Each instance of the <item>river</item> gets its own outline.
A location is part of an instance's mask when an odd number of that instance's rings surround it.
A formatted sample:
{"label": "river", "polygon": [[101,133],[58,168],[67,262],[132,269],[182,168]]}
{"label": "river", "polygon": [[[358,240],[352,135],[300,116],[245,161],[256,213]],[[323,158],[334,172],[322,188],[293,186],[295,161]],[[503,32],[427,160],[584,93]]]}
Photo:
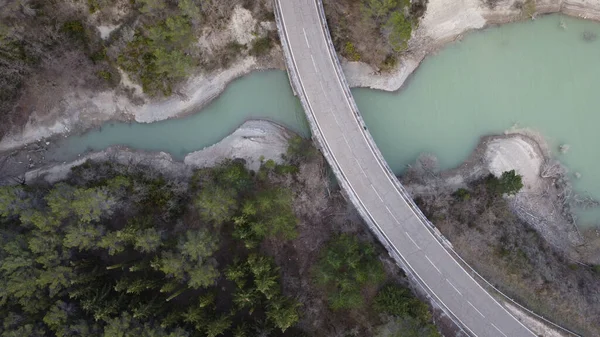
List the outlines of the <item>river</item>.
{"label": "river", "polygon": [[[595,169],[600,166],[600,131],[600,65],[600,24],[557,15],[550,15],[530,21],[494,27],[469,34],[460,42],[452,44],[435,55],[428,57],[400,91],[392,93],[367,89],[353,89],[354,96],[370,131],[392,169],[398,174],[422,152],[434,153],[438,158],[442,169],[454,167],[466,159],[483,135],[498,134],[516,125],[537,131],[544,136],[557,158],[569,168],[572,176],[576,171],[582,175],[580,179],[573,178],[576,189],[600,199],[600,176],[595,175]],[[251,74],[233,82],[223,94],[200,112],[185,118],[148,124],[128,123],[110,123],[97,130],[64,139],[57,153],[65,161],[89,149],[99,150],[111,145],[122,144],[139,149],[170,152],[176,158],[217,142],[249,118],[265,118],[279,123],[306,136],[310,133],[298,100],[293,95],[285,72],[271,71]],[[600,210],[580,212],[584,224],[600,222]],[[570,148],[566,154],[560,154],[557,147],[567,143]]]}

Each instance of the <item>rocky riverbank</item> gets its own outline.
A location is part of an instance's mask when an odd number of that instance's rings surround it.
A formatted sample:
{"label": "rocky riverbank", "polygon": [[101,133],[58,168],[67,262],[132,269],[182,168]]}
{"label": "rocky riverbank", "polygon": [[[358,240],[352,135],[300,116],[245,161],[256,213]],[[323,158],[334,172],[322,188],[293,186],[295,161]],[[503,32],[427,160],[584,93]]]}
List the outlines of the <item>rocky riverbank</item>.
{"label": "rocky riverbank", "polygon": [[598,264],[598,240],[593,236],[582,234],[576,225],[571,208],[578,203],[578,198],[565,192],[571,189],[567,172],[560,163],[552,159],[548,148],[541,136],[524,130],[499,136],[487,136],[482,138],[478,146],[467,160],[457,168],[441,172],[437,171],[436,158],[424,153],[401,179],[414,198],[436,197],[442,194],[450,195],[460,188],[466,188],[470,184],[483,179],[490,174],[500,176],[503,172],[513,170],[522,177],[523,187],[518,194],[507,199],[513,213],[530,226],[551,246],[572,260],[590,264]]}
{"label": "rocky riverbank", "polygon": [[[425,153],[407,171],[401,180],[423,212],[452,244],[455,251],[481,275],[508,296],[527,308],[552,321],[584,335],[597,335],[598,296],[592,295],[598,287],[598,280],[594,265],[598,265],[600,241],[594,233],[580,233],[572,217],[571,206],[578,201],[567,193],[570,188],[567,173],[558,162],[552,161],[547,147],[539,135],[521,131],[504,135],[483,137],[476,149],[465,163],[454,169],[445,171],[436,170],[436,158]],[[490,174],[497,176],[514,169],[522,178],[523,187],[516,195],[500,197],[490,190],[486,177]],[[546,336],[567,336],[537,318],[525,318],[530,314],[510,304],[510,311],[524,318],[524,322],[538,334]]]}
{"label": "rocky riverbank", "polygon": [[213,166],[227,159],[241,159],[245,161],[247,167],[252,170],[256,170],[260,167],[261,161],[272,160],[278,163],[282,163],[282,155],[286,153],[289,139],[294,136],[294,133],[272,122],[261,120],[249,120],[243,124],[231,134],[218,143],[199,151],[189,153],[182,162],[175,160],[170,154],[163,152],[151,152],[132,149],[122,146],[114,146],[107,149],[82,155],[77,160],[70,162],[56,162],[50,156],[46,157],[46,153],[52,150],[53,143],[38,143],[30,149],[16,152],[0,160],[0,184],[26,182],[38,179],[43,179],[50,183],[54,183],[65,178],[72,167],[79,165],[88,160],[97,161],[113,161],[120,164],[129,165],[143,164],[152,166],[167,176],[178,177],[188,177],[193,169]]}
{"label": "rocky riverbank", "polygon": [[[590,20],[600,21],[600,0],[575,0],[571,1],[555,0],[463,0],[459,1],[447,0],[429,0],[426,11],[408,44],[408,50],[401,56],[395,69],[385,74],[370,65],[360,62],[344,62],[343,67],[349,83],[352,87],[365,87],[387,91],[398,91],[412,73],[416,70],[426,56],[436,52],[448,44],[461,39],[467,32],[484,28],[493,25],[503,24],[521,20],[535,19],[537,15],[557,13]],[[529,8],[523,8],[527,4]]]}
{"label": "rocky riverbank", "polygon": [[[239,57],[225,68],[219,68],[209,71],[199,71],[194,73],[167,98],[156,98],[144,94],[141,86],[130,79],[126,72],[120,71],[120,81],[115,88],[100,90],[88,89],[81,85],[68,87],[58,93],[56,88],[48,88],[48,92],[38,95],[35,102],[30,102],[32,112],[24,127],[15,128],[0,140],[0,153],[18,148],[22,146],[59,135],[77,134],[111,121],[132,121],[147,123],[173,118],[183,117],[191,113],[197,112],[221,94],[229,83],[251,72],[269,69],[284,69],[281,46],[275,46],[266,53],[258,56],[249,54]],[[261,21],[254,17],[251,11],[240,6],[235,6],[228,23],[216,34],[210,31],[202,35],[198,43],[210,54],[219,50],[229,43],[249,46],[255,39],[275,33],[276,27],[273,21]],[[98,26],[98,34],[106,38],[107,31],[105,26]]]}

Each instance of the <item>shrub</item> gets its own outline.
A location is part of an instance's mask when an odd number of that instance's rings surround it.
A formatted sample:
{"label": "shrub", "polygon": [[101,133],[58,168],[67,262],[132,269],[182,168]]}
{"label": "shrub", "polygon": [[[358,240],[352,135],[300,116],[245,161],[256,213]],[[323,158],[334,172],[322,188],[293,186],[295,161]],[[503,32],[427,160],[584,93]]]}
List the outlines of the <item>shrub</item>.
{"label": "shrub", "polygon": [[231,41],[224,46],[222,50],[222,54],[220,58],[220,65],[224,68],[230,65],[239,57],[241,53],[245,48],[245,46],[241,44],[236,41]]}
{"label": "shrub", "polygon": [[394,69],[396,67],[397,63],[397,57],[394,55],[390,54],[388,55],[387,55],[383,62],[380,66],[381,70],[385,72],[386,71],[390,71]]}
{"label": "shrub", "polygon": [[376,337],[441,337],[434,324],[429,323],[427,324],[422,324],[416,319],[408,317],[398,318],[389,317],[387,323],[381,326],[377,330]]}
{"label": "shrub", "polygon": [[466,201],[470,200],[471,196],[469,191],[463,188],[459,188],[454,194],[455,197],[462,201]]}
{"label": "shrub", "polygon": [[249,53],[254,56],[259,56],[264,55],[268,53],[272,46],[272,40],[267,36],[265,37],[255,38],[250,49]]}
{"label": "shrub", "polygon": [[491,193],[499,195],[505,194],[512,195],[518,193],[523,186],[522,179],[520,175],[516,174],[515,170],[503,172],[500,178],[496,178],[495,176],[491,175],[487,177],[486,184],[488,189]]}
{"label": "shrub", "polygon": [[112,78],[112,74],[110,72],[106,71],[98,71],[97,73],[98,77],[99,77],[105,80],[110,81]]}
{"label": "shrub", "polygon": [[308,161],[315,157],[318,153],[316,149],[310,140],[303,138],[299,136],[293,136],[288,142],[288,147],[286,152],[286,156],[289,161],[293,163],[304,161]]}
{"label": "shrub", "polygon": [[350,60],[351,61],[360,61],[361,57],[357,50],[352,42],[346,42],[344,49],[344,56]]}
{"label": "shrub", "polygon": [[413,295],[408,288],[400,287],[396,285],[388,285],[381,289],[375,298],[373,306],[376,311],[401,318],[404,317],[409,316],[418,320],[424,324],[429,322],[431,319],[431,315],[426,304],[422,302]]}
{"label": "shrub", "polygon": [[78,20],[70,20],[72,21],[67,21],[63,24],[62,29],[63,32],[67,34],[70,38],[77,41],[84,42],[86,41],[85,29],[82,22]]}
{"label": "shrub", "polygon": [[101,9],[101,5],[99,4],[97,0],[87,0],[89,11],[90,14],[94,14],[96,12]]}
{"label": "shrub", "polygon": [[96,63],[106,60],[107,60],[106,49],[107,48],[103,48],[93,53],[92,54],[90,57],[93,62]]}
{"label": "shrub", "polygon": [[386,24],[387,27],[391,30],[388,38],[391,46],[394,51],[399,52],[406,50],[408,45],[407,43],[411,36],[412,30],[412,26],[410,21],[400,12],[393,12]]}

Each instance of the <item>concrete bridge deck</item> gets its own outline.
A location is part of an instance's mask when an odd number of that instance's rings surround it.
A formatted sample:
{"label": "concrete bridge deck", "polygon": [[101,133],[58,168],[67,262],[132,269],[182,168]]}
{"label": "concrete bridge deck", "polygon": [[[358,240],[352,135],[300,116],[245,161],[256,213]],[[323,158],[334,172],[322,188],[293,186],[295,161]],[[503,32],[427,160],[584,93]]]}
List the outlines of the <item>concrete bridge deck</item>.
{"label": "concrete bridge deck", "polygon": [[292,83],[301,100],[310,123],[313,135],[345,192],[374,232],[396,260],[450,316],[468,333],[474,336],[530,337],[535,335],[510,314],[466,272],[441,243],[441,237],[423,215],[390,170],[366,128],[350,92],[331,42],[325,19],[321,0],[274,0],[279,31],[286,56],[288,71]]}

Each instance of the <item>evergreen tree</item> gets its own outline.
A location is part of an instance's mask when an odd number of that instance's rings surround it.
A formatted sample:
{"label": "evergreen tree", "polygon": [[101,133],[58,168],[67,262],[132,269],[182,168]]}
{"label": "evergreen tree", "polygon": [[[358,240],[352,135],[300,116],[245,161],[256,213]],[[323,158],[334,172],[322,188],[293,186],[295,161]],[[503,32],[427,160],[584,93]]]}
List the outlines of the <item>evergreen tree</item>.
{"label": "evergreen tree", "polygon": [[315,278],[318,284],[327,289],[329,304],[332,309],[351,309],[361,307],[364,303],[361,293],[362,287],[368,284],[377,284],[384,279],[383,265],[377,258],[372,245],[361,243],[356,237],[346,234],[342,234],[329,242],[322,252],[319,260],[314,269]]}

